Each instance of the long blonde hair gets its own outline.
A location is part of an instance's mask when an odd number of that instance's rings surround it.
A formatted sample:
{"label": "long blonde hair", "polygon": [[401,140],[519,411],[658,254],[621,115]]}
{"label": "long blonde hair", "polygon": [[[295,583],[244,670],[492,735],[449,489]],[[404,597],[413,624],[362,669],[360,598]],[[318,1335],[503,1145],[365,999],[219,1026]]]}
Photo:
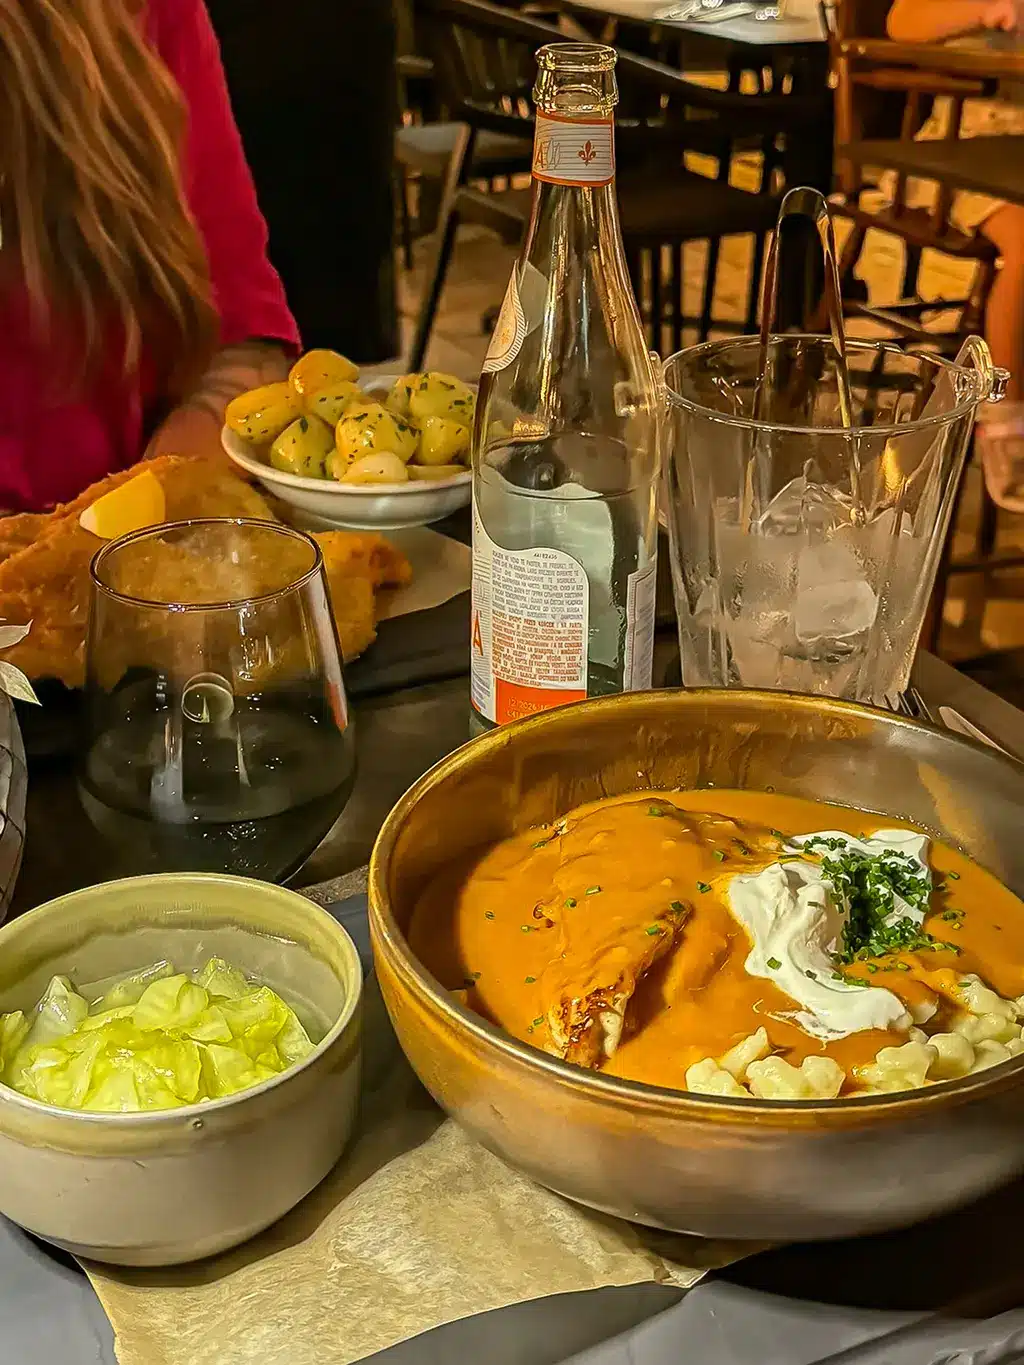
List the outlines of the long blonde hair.
{"label": "long blonde hair", "polygon": [[55,313],[71,313],[80,329],[87,364],[114,326],[122,332],[125,370],[137,369],[145,340],[167,394],[177,396],[197,378],[215,346],[216,328],[206,255],[183,194],[180,158],[186,117],[176,82],[146,39],[138,0],[0,0],[0,208],[5,239],[17,254],[36,318],[46,326]]}

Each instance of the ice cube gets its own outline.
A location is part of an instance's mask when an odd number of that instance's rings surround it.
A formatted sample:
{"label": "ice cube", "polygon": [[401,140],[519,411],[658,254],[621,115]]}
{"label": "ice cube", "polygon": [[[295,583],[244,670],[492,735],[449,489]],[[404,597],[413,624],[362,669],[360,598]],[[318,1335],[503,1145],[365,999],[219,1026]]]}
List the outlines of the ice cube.
{"label": "ice cube", "polygon": [[849,640],[869,630],[873,626],[878,610],[878,597],[866,581],[861,578],[820,583],[799,588],[794,605],[793,624],[796,637],[802,644],[818,644],[824,641],[839,643]]}
{"label": "ice cube", "polygon": [[835,487],[808,479],[802,475],[793,479],[777,493],[756,522],[757,529],[763,534],[792,534],[802,531],[810,533],[827,533],[848,525],[854,520],[854,507],[849,496]]}

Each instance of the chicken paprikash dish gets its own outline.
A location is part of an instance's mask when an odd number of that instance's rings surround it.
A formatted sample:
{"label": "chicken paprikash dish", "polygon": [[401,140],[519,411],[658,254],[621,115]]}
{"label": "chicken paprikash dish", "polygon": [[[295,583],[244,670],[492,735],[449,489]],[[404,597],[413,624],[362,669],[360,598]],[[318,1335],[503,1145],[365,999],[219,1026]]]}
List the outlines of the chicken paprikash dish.
{"label": "chicken paprikash dish", "polygon": [[584,1068],[673,1089],[733,1098],[818,1100],[905,1090],[965,1076],[1024,1053],[1024,904],[974,861],[918,829],[846,808],[769,793],[705,791],[639,793],[580,806],[555,823],[513,836],[463,866],[448,869],[423,892],[409,927],[410,946],[427,968],[473,1010],[518,1039]]}

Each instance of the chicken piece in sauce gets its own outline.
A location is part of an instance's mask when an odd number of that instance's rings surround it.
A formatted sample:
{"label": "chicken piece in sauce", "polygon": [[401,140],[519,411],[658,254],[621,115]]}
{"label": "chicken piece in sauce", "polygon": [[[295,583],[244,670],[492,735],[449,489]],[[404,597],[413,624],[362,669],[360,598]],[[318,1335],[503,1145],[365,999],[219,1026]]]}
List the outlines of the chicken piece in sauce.
{"label": "chicken piece in sauce", "polygon": [[[559,860],[550,895],[536,909],[558,929],[558,951],[540,979],[553,1052],[576,1065],[597,1069],[615,1052],[623,1036],[628,1008],[640,982],[655,964],[673,950],[682,937],[695,893],[720,870],[714,850],[739,831],[732,820],[682,811],[664,800],[643,799],[611,807],[591,808],[565,821],[559,834]],[[650,857],[653,819],[660,820],[658,857]]]}

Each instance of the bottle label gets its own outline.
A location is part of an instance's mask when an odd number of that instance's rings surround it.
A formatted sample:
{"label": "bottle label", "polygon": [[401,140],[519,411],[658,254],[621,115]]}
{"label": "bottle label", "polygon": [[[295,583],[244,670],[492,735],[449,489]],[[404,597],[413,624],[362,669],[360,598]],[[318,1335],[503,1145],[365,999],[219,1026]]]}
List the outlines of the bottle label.
{"label": "bottle label", "polygon": [[527,325],[519,293],[517,277],[519,268],[513,268],[499,316],[482,365],[482,373],[493,373],[507,368],[517,357],[527,333]]}
{"label": "bottle label", "polygon": [[589,585],[585,569],[566,552],[545,548],[505,550],[488,537],[474,505],[471,649],[471,697],[474,708],[489,721],[499,724],[587,697]]}
{"label": "bottle label", "polygon": [[629,691],[651,689],[653,673],[653,648],[656,618],[657,561],[655,556],[650,565],[630,575],[627,584],[627,617],[624,658],[624,690]]}
{"label": "bottle label", "polygon": [[587,187],[608,185],[615,176],[614,126],[613,117],[591,121],[571,119],[538,111],[536,115],[533,167],[533,178],[549,183]]}

